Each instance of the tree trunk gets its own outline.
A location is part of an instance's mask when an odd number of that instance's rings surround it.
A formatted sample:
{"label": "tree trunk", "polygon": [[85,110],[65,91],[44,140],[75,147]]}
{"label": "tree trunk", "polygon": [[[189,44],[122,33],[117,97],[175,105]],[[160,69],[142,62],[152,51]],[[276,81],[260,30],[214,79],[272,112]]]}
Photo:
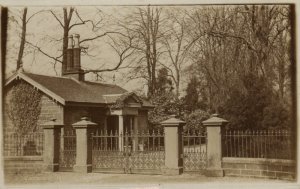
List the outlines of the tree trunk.
{"label": "tree trunk", "polygon": [[26,36],[26,27],[27,21],[26,23],[27,11],[27,7],[25,7],[23,11],[22,23],[22,27],[21,40],[19,51],[17,62],[17,70],[21,67],[23,55],[24,53],[25,44]]}
{"label": "tree trunk", "polygon": [[70,29],[71,28],[69,28],[72,17],[72,16],[74,9],[70,7],[69,14],[67,8],[63,8],[64,17],[63,38],[63,45],[62,49],[63,51],[62,66],[62,70],[66,71],[67,62],[67,53],[68,41],[68,37]]}
{"label": "tree trunk", "polygon": [[179,99],[179,92],[180,88],[179,90],[180,84],[180,79],[181,79],[180,75],[180,71],[177,67],[176,69],[176,80],[178,81],[175,82],[176,86],[176,98]]}

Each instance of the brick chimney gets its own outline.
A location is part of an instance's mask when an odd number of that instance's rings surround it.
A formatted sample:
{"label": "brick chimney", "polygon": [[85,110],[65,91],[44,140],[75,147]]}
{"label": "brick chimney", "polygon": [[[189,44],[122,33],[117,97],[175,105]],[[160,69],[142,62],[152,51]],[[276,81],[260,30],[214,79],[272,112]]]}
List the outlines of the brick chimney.
{"label": "brick chimney", "polygon": [[73,49],[74,59],[74,69],[76,70],[80,70],[81,68],[81,59],[80,55],[81,51],[79,44],[79,38],[80,38],[79,34],[74,34],[74,45]]}
{"label": "brick chimney", "polygon": [[80,38],[79,34],[75,34],[72,36],[71,34],[68,38],[68,47],[66,52],[67,54],[66,59],[66,63],[65,67],[64,64],[62,70],[62,75],[65,76],[73,78],[80,81],[84,81],[84,73],[82,69],[81,68],[81,49],[79,45],[79,38]]}
{"label": "brick chimney", "polygon": [[74,36],[70,35],[68,37],[68,44],[67,53],[66,68],[67,72],[68,72],[72,71],[73,63],[73,37]]}

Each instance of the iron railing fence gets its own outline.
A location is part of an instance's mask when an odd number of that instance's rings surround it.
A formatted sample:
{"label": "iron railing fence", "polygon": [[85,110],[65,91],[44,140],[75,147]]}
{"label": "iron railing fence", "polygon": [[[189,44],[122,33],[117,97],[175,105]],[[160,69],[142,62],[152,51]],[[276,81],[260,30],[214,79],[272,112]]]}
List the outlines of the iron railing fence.
{"label": "iron railing fence", "polygon": [[37,132],[33,132],[25,134],[13,133],[5,133],[4,136],[4,144],[3,142],[4,148],[4,156],[32,156],[42,156],[43,154],[43,143],[44,137],[43,133]]}
{"label": "iron railing fence", "polygon": [[183,165],[184,171],[197,171],[202,170],[206,168],[207,158],[207,133],[203,130],[187,130],[183,132],[182,131],[182,136],[183,156]]}
{"label": "iron railing fence", "polygon": [[206,131],[202,130],[187,130],[182,132],[183,140],[182,140],[184,148],[187,151],[196,151],[194,152],[201,151],[206,151],[206,141],[207,135]]}
{"label": "iron railing fence", "polygon": [[118,131],[96,130],[92,135],[92,163],[93,169],[100,171],[104,171],[119,170],[127,172],[133,172],[139,170],[160,170],[164,164],[165,155],[164,148],[164,134],[162,130],[132,131],[125,130],[124,132],[119,133]]}
{"label": "iron railing fence", "polygon": [[256,158],[282,159],[292,159],[292,149],[291,132],[287,130],[266,130],[246,131],[232,130],[228,130],[223,133],[222,140],[223,148],[222,146],[223,152],[223,157],[235,157]]}
{"label": "iron railing fence", "polygon": [[59,165],[60,171],[71,171],[76,162],[76,133],[75,129],[66,129],[61,133],[60,138],[60,143],[61,145],[59,159]]}
{"label": "iron railing fence", "polygon": [[93,146],[93,150],[102,151],[134,151],[132,150],[139,151],[164,151],[164,134],[162,130],[149,130],[135,131],[131,130],[131,131],[126,130],[120,133],[116,130],[117,131],[100,130],[96,130],[92,134]]}

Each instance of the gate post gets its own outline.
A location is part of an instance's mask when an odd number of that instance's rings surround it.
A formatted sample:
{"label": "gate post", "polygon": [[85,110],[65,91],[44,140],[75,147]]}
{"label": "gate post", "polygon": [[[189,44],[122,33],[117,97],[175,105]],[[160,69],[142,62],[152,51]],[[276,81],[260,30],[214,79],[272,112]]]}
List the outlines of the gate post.
{"label": "gate post", "polygon": [[161,122],[162,123],[160,124],[164,126],[165,140],[165,166],[162,172],[166,175],[177,175],[182,174],[183,170],[183,157],[182,136],[182,127],[185,122],[175,118],[175,115],[171,115],[173,116],[169,119],[165,121]]}
{"label": "gate post", "polygon": [[217,118],[218,114],[213,114],[209,119],[202,122],[205,127],[206,125],[207,135],[207,168],[204,175],[209,176],[218,177],[222,177],[225,175],[224,174],[221,163],[222,159],[222,155],[221,126],[224,126],[228,121],[224,119],[218,117]]}
{"label": "gate post", "polygon": [[59,169],[59,162],[60,142],[60,137],[61,129],[64,125],[60,123],[57,123],[55,118],[52,119],[52,120],[43,124],[42,123],[43,128],[44,138],[43,151],[44,149],[43,155],[43,159],[45,166],[45,171],[54,172],[58,171]]}
{"label": "gate post", "polygon": [[73,168],[74,172],[88,173],[92,171],[92,143],[91,134],[93,129],[97,124],[87,120],[87,117],[83,117],[79,122],[72,124],[73,128],[75,128],[76,132],[76,162]]}

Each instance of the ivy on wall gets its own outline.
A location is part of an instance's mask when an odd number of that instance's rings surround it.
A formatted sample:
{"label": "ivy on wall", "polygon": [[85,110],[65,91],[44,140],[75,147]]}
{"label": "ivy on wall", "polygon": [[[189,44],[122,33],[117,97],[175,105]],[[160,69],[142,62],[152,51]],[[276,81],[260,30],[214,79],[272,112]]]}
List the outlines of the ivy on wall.
{"label": "ivy on wall", "polygon": [[25,134],[29,132],[35,132],[37,129],[37,123],[39,116],[41,112],[41,100],[42,94],[32,86],[24,81],[21,80],[19,83],[14,86],[13,86],[8,106],[8,115],[12,122],[14,126],[15,131],[20,134]]}

